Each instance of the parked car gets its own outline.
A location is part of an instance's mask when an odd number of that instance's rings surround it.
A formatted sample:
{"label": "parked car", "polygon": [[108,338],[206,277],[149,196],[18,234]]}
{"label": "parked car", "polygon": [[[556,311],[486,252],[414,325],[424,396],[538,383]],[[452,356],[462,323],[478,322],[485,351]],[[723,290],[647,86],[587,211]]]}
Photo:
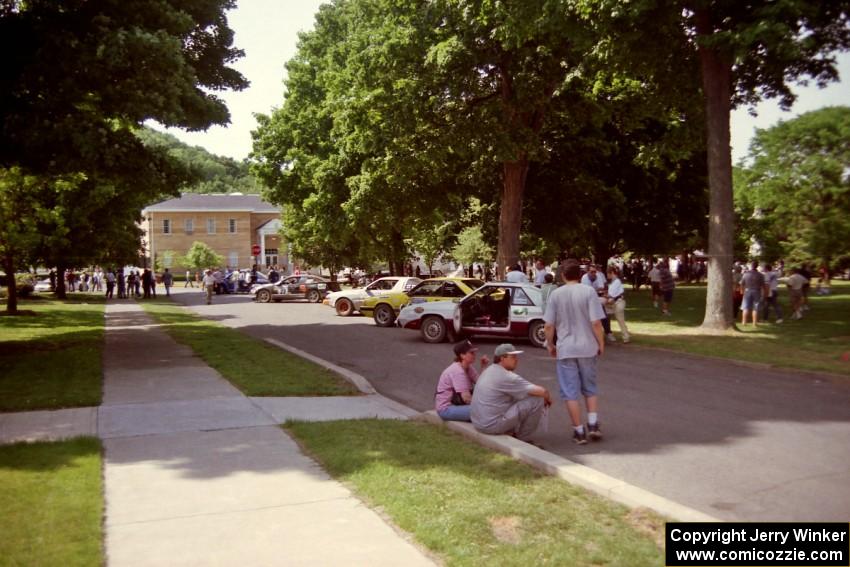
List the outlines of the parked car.
{"label": "parked car", "polygon": [[53,291],[53,287],[51,285],[50,279],[46,278],[38,281],[34,284],[34,292],[49,292]]}
{"label": "parked car", "polygon": [[443,301],[408,305],[400,311],[397,321],[399,327],[420,331],[424,342],[441,343],[448,337],[457,338],[476,335],[495,336],[507,339],[526,338],[535,346],[543,348],[545,341],[543,316],[545,308],[541,290],[532,284],[520,283],[491,282],[477,289],[459,301]]}
{"label": "parked car", "polygon": [[383,277],[362,288],[357,288],[329,293],[323,302],[333,307],[339,316],[349,316],[359,310],[363,301],[372,296],[388,293],[409,291],[423,280],[413,277]]}
{"label": "parked car", "polygon": [[393,325],[398,314],[404,305],[435,301],[450,300],[454,299],[458,300],[484,284],[480,280],[467,278],[433,278],[420,282],[417,286],[405,293],[399,292],[385,293],[365,299],[358,310],[365,316],[372,316],[378,326],[388,327]]}
{"label": "parked car", "polygon": [[254,286],[251,291],[254,295],[255,300],[262,303],[267,303],[273,301],[277,302],[283,300],[305,299],[310,302],[319,303],[329,292],[341,290],[338,282],[328,280],[322,277],[309,274],[303,274],[284,277],[276,283],[270,283]]}
{"label": "parked car", "polygon": [[258,271],[252,276],[252,270],[242,269],[237,271],[233,271],[225,275],[221,284],[216,286],[216,293],[252,293],[255,286],[262,285],[270,283],[266,275]]}

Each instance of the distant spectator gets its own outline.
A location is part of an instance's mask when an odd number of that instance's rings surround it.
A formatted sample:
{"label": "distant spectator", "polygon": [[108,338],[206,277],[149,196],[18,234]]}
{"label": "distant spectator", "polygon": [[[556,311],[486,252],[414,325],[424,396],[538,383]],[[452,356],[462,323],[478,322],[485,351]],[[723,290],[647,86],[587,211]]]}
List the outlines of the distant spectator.
{"label": "distant spectator", "polygon": [[145,268],[141,278],[142,282],[143,296],[145,298],[151,298],[151,285],[152,275],[149,269]]}
{"label": "distant spectator", "polygon": [[170,297],[170,289],[173,284],[173,276],[170,272],[168,268],[165,268],[162,277],[162,281],[166,291],[166,296]]}
{"label": "distant spectator", "polygon": [[113,298],[114,289],[116,281],[116,276],[110,268],[105,274],[106,284],[106,292],[105,296],[108,300]]}
{"label": "distant spectator", "polygon": [[758,262],[753,261],[750,269],[743,274],[739,282],[742,294],[742,325],[745,325],[749,316],[752,316],[752,325],[757,325],[760,307],[767,288],[764,276],[758,269]]}
{"label": "distant spectator", "polygon": [[670,306],[672,302],[675,287],[676,287],[674,279],[669,269],[668,263],[659,263],[659,275],[660,281],[659,285],[663,300],[662,309],[662,314],[666,316],[670,316]]}
{"label": "distant spectator", "polygon": [[769,321],[770,312],[770,308],[773,307],[776,317],[776,323],[780,325],[783,321],[783,314],[779,299],[778,289],[779,285],[779,273],[773,270],[771,264],[766,264],[764,272],[765,281],[767,289],[764,303],[763,318],[765,322]]}
{"label": "distant spectator", "polygon": [[661,262],[659,262],[653,266],[648,273],[648,277],[650,282],[653,305],[655,308],[659,308],[659,303],[662,297],[661,284],[661,270],[660,272]]}
{"label": "distant spectator", "polygon": [[625,289],[622,282],[619,277],[619,270],[612,266],[608,268],[609,283],[606,301],[606,311],[614,315],[618,323],[622,337],[623,343],[630,343],[630,335],[625,320],[625,309],[626,305],[625,296]]}
{"label": "distant spectator", "polygon": [[541,259],[537,259],[535,263],[535,270],[534,283],[538,285],[542,285],[545,281],[545,276],[550,273],[550,272],[544,261]]}
{"label": "distant spectator", "polygon": [[216,284],[216,279],[213,274],[212,270],[207,269],[205,273],[204,277],[202,281],[205,293],[206,293],[206,300],[207,306],[211,304],[214,291]]}
{"label": "distant spectator", "polygon": [[786,282],[789,292],[789,296],[791,304],[792,314],[792,319],[801,319],[803,311],[803,287],[809,282],[802,274],[800,268],[792,268],[792,275],[787,278]]}
{"label": "distant spectator", "polygon": [[522,270],[522,267],[518,264],[513,265],[505,277],[505,281],[511,283],[529,283],[528,277],[526,275]]}

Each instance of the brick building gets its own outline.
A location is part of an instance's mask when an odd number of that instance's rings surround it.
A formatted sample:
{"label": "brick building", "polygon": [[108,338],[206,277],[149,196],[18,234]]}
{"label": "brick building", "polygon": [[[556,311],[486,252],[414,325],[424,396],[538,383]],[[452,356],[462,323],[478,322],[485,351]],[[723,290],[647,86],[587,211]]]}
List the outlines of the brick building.
{"label": "brick building", "polygon": [[158,261],[162,267],[181,268],[174,260],[175,255],[184,255],[196,240],[203,242],[224,258],[224,264],[232,268],[250,268],[255,262],[252,252],[252,245],[260,246],[260,252],[255,261],[264,270],[273,264],[289,268],[289,258],[280,236],[280,209],[262,200],[259,195],[232,194],[186,194],[149,206],[142,210],[143,221],[142,227],[145,232],[145,255]]}

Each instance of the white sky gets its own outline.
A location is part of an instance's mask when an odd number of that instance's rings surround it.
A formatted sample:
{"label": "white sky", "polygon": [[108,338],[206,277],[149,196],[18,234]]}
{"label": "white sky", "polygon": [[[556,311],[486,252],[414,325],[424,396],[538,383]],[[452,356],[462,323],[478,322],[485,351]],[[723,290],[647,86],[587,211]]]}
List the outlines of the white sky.
{"label": "white sky", "polygon": [[[203,147],[214,154],[227,156],[240,160],[247,157],[252,145],[250,132],[257,128],[253,113],[269,114],[283,102],[284,63],[295,55],[299,31],[312,30],[315,12],[328,0],[239,0],[238,8],[228,13],[229,24],[235,33],[234,44],[245,51],[245,56],[233,65],[252,83],[245,91],[220,93],[231,111],[231,124],[227,127],[212,127],[205,132],[190,133],[175,129],[167,130],[186,143]],[[794,88],[799,98],[789,112],[782,112],[774,101],[767,101],[756,108],[758,117],[750,116],[747,109],[737,109],[731,116],[732,158],[736,163],[746,154],[750,140],[757,128],[767,128],[806,112],[827,106],[850,105],[850,54],[844,53],[839,58],[839,70],[842,81],[819,90],[814,85]]]}

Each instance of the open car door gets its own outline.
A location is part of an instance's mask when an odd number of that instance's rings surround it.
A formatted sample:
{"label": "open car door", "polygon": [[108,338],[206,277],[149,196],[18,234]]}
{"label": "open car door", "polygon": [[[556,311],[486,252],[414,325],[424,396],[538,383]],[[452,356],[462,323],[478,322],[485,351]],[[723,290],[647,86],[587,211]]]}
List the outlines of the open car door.
{"label": "open car door", "polygon": [[462,302],[460,302],[455,305],[453,315],[453,327],[456,335],[460,335],[462,327]]}

